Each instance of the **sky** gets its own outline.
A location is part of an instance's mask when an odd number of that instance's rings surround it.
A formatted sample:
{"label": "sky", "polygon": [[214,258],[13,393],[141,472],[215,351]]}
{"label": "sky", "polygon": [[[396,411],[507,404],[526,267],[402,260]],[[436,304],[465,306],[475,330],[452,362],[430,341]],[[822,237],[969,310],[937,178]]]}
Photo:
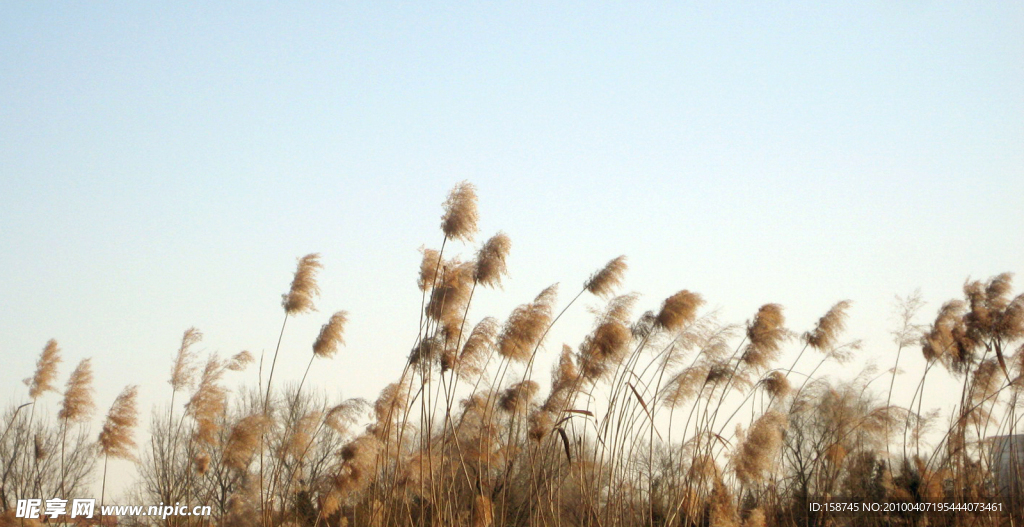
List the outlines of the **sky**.
{"label": "sky", "polygon": [[[283,317],[280,302],[300,256],[317,251],[323,260],[317,313],[289,320],[275,379],[299,380],[319,328],[336,309],[349,311],[345,348],[333,360],[316,362],[309,382],[332,397],[369,397],[397,378],[416,336],[420,295],[415,285],[421,247],[439,247],[441,203],[454,184],[467,179],[478,188],[481,219],[477,242],[453,247],[469,258],[482,241],[501,229],[513,239],[505,288],[476,297],[469,318],[503,317],[551,283],[561,283],[560,307],[577,293],[589,274],[622,253],[631,265],[623,291],[640,292],[639,312],[681,289],[697,290],[727,322],[744,323],[766,302],[783,304],[790,329],[803,333],[837,300],[853,300],[848,336],[865,341],[857,361],[891,367],[894,297],[919,290],[927,303],[917,322],[930,322],[941,302],[959,296],[963,281],[1024,270],[1024,4],[1017,2],[906,2],[582,3],[348,3],[344,4],[4,2],[0,15],[0,400],[21,404],[39,352],[50,337],[62,345],[61,385],[80,358],[93,357],[98,419],[126,383],[139,384],[143,409],[169,402],[169,364],[186,327],[203,331],[203,352],[272,354]],[[546,340],[550,356],[565,342],[575,346],[590,327],[594,297],[583,297]],[[900,362],[910,372],[923,365],[916,347]],[[894,400],[909,399],[914,381],[899,382]],[[236,385],[256,379],[251,370],[228,380]],[[43,400],[56,413],[57,394]]]}

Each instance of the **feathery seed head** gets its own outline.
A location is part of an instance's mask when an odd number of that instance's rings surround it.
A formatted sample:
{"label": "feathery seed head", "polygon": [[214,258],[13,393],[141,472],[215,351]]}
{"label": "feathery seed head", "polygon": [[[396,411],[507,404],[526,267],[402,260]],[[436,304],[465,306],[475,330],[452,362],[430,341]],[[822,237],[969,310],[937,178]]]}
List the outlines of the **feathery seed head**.
{"label": "feathery seed head", "polygon": [[254,356],[248,351],[244,350],[231,357],[226,368],[232,371],[241,371],[254,361]]}
{"label": "feathery seed head", "polygon": [[628,268],[625,256],[620,256],[611,260],[602,268],[589,277],[585,283],[584,288],[591,293],[597,296],[606,297],[611,295],[616,287],[621,284],[625,272]]}
{"label": "feathery seed head", "polygon": [[133,437],[133,432],[138,422],[137,398],[138,387],[134,385],[129,385],[118,396],[111,407],[99,436],[100,451],[106,456],[123,459],[134,459],[133,451],[136,446]]}
{"label": "feathery seed head", "polygon": [[502,395],[499,402],[499,406],[504,410],[511,413],[520,410],[524,410],[528,404],[539,391],[539,385],[535,381],[529,380],[514,384],[505,391]]}
{"label": "feathery seed head", "polygon": [[682,290],[666,299],[663,304],[655,320],[656,326],[668,331],[675,331],[690,323],[695,319],[697,310],[705,302],[700,295],[686,290]]}
{"label": "feathery seed head", "polygon": [[35,400],[47,391],[58,391],[53,384],[57,374],[57,365],[61,362],[60,351],[56,340],[50,339],[46,344],[36,364],[36,369],[33,377],[24,380],[29,387],[29,398]]}
{"label": "feathery seed head", "polygon": [[757,369],[765,368],[776,359],[782,344],[790,334],[784,327],[784,317],[782,313],[782,306],[775,304],[766,304],[759,309],[753,321],[747,325],[747,335],[749,342],[741,358],[742,362]]}
{"label": "feathery seed head", "polygon": [[783,442],[783,431],[787,425],[787,420],[786,416],[774,410],[770,410],[757,419],[749,430],[745,439],[739,446],[739,452],[734,464],[737,476],[746,486],[761,481],[765,472],[770,469],[775,456],[782,446]]}
{"label": "feathery seed head", "polygon": [[361,417],[367,413],[370,407],[369,403],[365,400],[361,398],[352,398],[346,400],[330,409],[325,417],[325,423],[338,433],[343,434],[347,433],[350,427],[355,425]]}
{"label": "feathery seed head", "polygon": [[327,358],[332,357],[337,351],[339,345],[344,345],[343,332],[344,334],[344,326],[347,321],[347,311],[337,311],[330,319],[328,323],[323,325],[317,338],[313,345],[313,353],[320,357]]}
{"label": "feathery seed head", "polygon": [[421,247],[420,251],[422,254],[419,275],[417,282],[419,289],[424,292],[432,288],[440,265],[440,254],[437,250]]}
{"label": "feathery seed head", "polygon": [[225,466],[238,470],[244,470],[259,446],[261,438],[270,421],[264,413],[256,413],[242,419],[232,427],[224,449],[223,462]]}
{"label": "feathery seed head", "polygon": [[543,290],[531,303],[522,305],[515,308],[503,327],[501,332],[497,339],[498,352],[507,359],[522,362],[528,361],[535,347],[540,345],[540,339],[551,322],[554,302],[557,294],[557,283]]}
{"label": "feathery seed head", "polygon": [[289,292],[282,296],[282,306],[288,315],[295,315],[315,311],[313,300],[321,294],[316,281],[317,271],[323,267],[319,260],[320,256],[318,253],[311,253],[299,259],[299,262]]}
{"label": "feathery seed head", "polygon": [[779,371],[772,371],[758,382],[764,390],[774,398],[779,399],[786,397],[791,392],[791,386],[786,375]]}
{"label": "feathery seed head", "polygon": [[374,413],[378,424],[384,424],[395,418],[405,407],[407,400],[406,390],[408,380],[398,383],[391,383],[383,389],[374,404]]}
{"label": "feathery seed head", "polygon": [[441,275],[435,280],[435,285],[430,294],[430,299],[426,307],[426,315],[437,321],[449,321],[456,320],[460,321],[469,300],[470,291],[472,286],[472,272],[474,267],[472,263],[463,263],[457,260],[451,260],[443,263],[440,270]]}
{"label": "feathery seed head", "polygon": [[501,277],[507,275],[506,259],[511,246],[510,238],[505,234],[500,232],[486,241],[478,253],[473,274],[473,279],[482,285],[493,288],[501,285]]}
{"label": "feathery seed head", "polygon": [[91,368],[91,359],[86,358],[79,363],[67,382],[59,414],[59,419],[76,422],[87,420],[91,414],[94,406],[92,395],[92,388],[93,374]]}
{"label": "feathery seed head", "polygon": [[173,362],[169,384],[171,384],[173,391],[177,391],[187,386],[191,385],[195,372],[195,366],[193,365],[194,353],[191,349],[194,345],[202,340],[203,336],[201,332],[194,327],[190,327],[183,333],[181,344]]}
{"label": "feathery seed head", "polygon": [[468,182],[464,181],[459,183],[452,189],[443,205],[444,211],[442,218],[441,228],[447,238],[471,242],[477,230],[478,213],[477,208],[477,198],[475,186]]}
{"label": "feathery seed head", "polygon": [[824,351],[834,347],[839,336],[846,327],[847,310],[851,303],[849,300],[843,300],[834,305],[826,314],[821,317],[812,331],[804,334],[803,338],[809,346],[820,351]]}
{"label": "feathery seed head", "polygon": [[201,375],[199,383],[195,391],[186,406],[186,414],[191,416],[197,424],[196,439],[201,443],[208,445],[214,445],[217,441],[216,434],[219,429],[217,420],[225,408],[227,392],[225,388],[219,384],[225,369],[215,354],[209,357]]}
{"label": "feathery seed head", "polygon": [[486,353],[493,343],[498,331],[498,321],[491,317],[486,317],[475,326],[464,344],[455,368],[456,374],[465,380],[482,373],[486,359]]}

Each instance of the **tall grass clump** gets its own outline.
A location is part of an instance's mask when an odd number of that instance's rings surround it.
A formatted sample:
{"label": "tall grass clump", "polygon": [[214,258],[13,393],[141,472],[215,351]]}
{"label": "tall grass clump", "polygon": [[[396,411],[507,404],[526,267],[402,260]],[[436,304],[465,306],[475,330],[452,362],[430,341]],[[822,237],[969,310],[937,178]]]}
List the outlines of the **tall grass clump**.
{"label": "tall grass clump", "polygon": [[[918,320],[924,304],[918,294],[900,300],[889,362],[834,377],[819,374],[831,363],[847,371],[863,345],[846,334],[852,301],[836,301],[808,328],[794,329],[783,305],[766,301],[744,322],[724,321],[703,294],[684,288],[654,303],[624,289],[628,267],[625,256],[616,256],[592,273],[523,297],[508,313],[479,316],[472,310],[479,296],[497,294],[507,277],[512,238],[500,231],[475,246],[479,220],[477,188],[461,181],[442,202],[438,249],[423,248],[415,276],[420,298],[416,327],[406,328],[409,345],[391,380],[371,399],[335,397],[347,379],[341,378],[326,391],[305,385],[312,363],[342,355],[351,310],[336,310],[298,352],[282,343],[289,318],[316,310],[322,264],[317,252],[301,258],[281,303],[285,317],[266,370],[244,372],[254,357],[245,351],[228,358],[195,350],[204,335],[193,327],[185,331],[171,360],[170,403],[152,411],[147,442],[134,447],[137,389],[129,386],[113,403],[95,449],[82,437],[91,406],[91,368],[87,359],[72,373],[54,424],[39,403],[54,388],[61,350],[50,340],[41,355],[24,404],[11,406],[4,416],[0,458],[4,462],[3,509],[8,516],[13,497],[32,493],[80,493],[98,455],[108,458],[137,459],[139,479],[134,496],[137,501],[212,505],[211,526],[682,526],[1014,525],[1017,503],[1001,488],[1002,474],[992,462],[997,437],[1020,431],[1017,405],[1024,387],[1024,295],[1013,295],[1011,274],[965,282],[962,297],[941,304],[931,325]],[[809,507],[813,503],[858,501],[908,505],[930,502],[999,502],[1003,511],[893,512],[852,516]],[[549,339],[562,317],[579,303],[593,316],[590,328],[567,343]],[[958,386],[956,406],[945,414],[927,407],[936,375]],[[277,360],[308,362],[302,378],[274,382]],[[919,348],[924,368],[912,372],[908,355]],[[200,524],[178,516],[154,523],[172,525]],[[908,398],[893,390],[898,383],[914,387]],[[347,358],[347,373],[362,366]],[[60,448],[59,465],[49,454]]]}

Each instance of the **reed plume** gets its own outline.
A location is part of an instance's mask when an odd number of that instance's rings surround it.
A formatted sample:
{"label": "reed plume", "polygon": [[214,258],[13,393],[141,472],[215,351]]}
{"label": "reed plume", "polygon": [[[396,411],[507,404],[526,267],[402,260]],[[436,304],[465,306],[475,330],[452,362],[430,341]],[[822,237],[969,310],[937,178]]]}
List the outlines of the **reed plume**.
{"label": "reed plume", "polygon": [[232,427],[224,449],[223,464],[228,467],[238,470],[244,470],[247,466],[259,447],[261,438],[270,421],[268,417],[260,412],[248,416],[242,419]]}
{"label": "reed plume", "polygon": [[422,256],[417,284],[420,290],[425,292],[432,287],[436,279],[436,274],[439,267],[440,255],[439,251],[421,247],[420,250]]}
{"label": "reed plume", "polygon": [[956,357],[963,357],[964,353],[960,351],[961,347],[961,342],[964,337],[966,330],[963,320],[963,313],[966,308],[965,302],[958,300],[952,300],[942,305],[932,326],[921,338],[922,354],[928,362],[938,361],[948,367],[961,362]]}
{"label": "reed plume", "polygon": [[634,334],[628,323],[630,312],[637,298],[636,294],[616,296],[610,301],[604,312],[599,314],[592,332],[585,337],[579,348],[579,363],[584,376],[590,380],[596,380],[606,374],[624,359],[628,351],[628,345]]}
{"label": "reed plume", "polygon": [[844,300],[837,303],[828,310],[818,321],[812,331],[804,333],[803,338],[806,343],[812,348],[822,351],[829,350],[835,346],[839,335],[844,331],[846,326],[847,310],[852,303],[848,300]]}
{"label": "reed plume", "polygon": [[792,388],[787,376],[783,372],[777,371],[772,371],[759,381],[759,385],[774,399],[780,399],[785,397],[790,393]]}
{"label": "reed plume", "polygon": [[441,266],[441,276],[436,278],[426,310],[427,315],[436,321],[449,322],[457,328],[463,316],[469,299],[472,284],[472,275],[474,267],[472,263],[463,263],[457,260],[445,261]]}
{"label": "reed plume", "polygon": [[759,309],[753,321],[748,324],[747,331],[748,344],[741,358],[742,362],[757,369],[765,368],[776,359],[783,343],[789,335],[788,331],[784,328],[784,317],[782,313],[782,306],[775,304],[766,304]]}
{"label": "reed plume", "polygon": [[242,371],[250,364],[254,362],[254,358],[249,351],[244,350],[231,357],[226,367],[229,371]]}
{"label": "reed plume", "polygon": [[474,377],[482,373],[486,360],[486,353],[493,343],[498,331],[498,321],[491,317],[486,317],[475,326],[464,344],[454,368],[457,375],[464,380]]}
{"label": "reed plume", "polygon": [[526,406],[533,398],[539,390],[539,385],[534,381],[528,380],[514,384],[504,391],[499,400],[499,406],[506,411],[512,413],[518,410],[523,410]]}
{"label": "reed plume", "polygon": [[136,446],[133,437],[134,429],[138,421],[137,399],[138,387],[134,385],[128,385],[116,398],[108,413],[98,439],[100,450],[104,457],[104,466],[101,490],[101,505],[104,501],[108,458],[135,459],[133,451]]}
{"label": "reed plume", "polygon": [[93,375],[91,367],[91,359],[86,358],[79,363],[71,375],[67,383],[58,417],[62,420],[70,422],[78,422],[88,420],[94,408],[94,404],[92,396],[92,387]]}
{"label": "reed plume", "polygon": [[29,397],[34,400],[38,399],[42,394],[48,391],[57,391],[54,383],[57,373],[57,366],[62,360],[60,356],[60,350],[55,339],[50,339],[46,344],[36,364],[36,369],[33,377],[24,380],[24,382],[29,388]]}
{"label": "reed plume", "polygon": [[481,285],[494,288],[500,286],[502,276],[507,276],[506,259],[511,246],[510,238],[500,231],[484,243],[477,255],[475,267],[472,278]]}
{"label": "reed plume", "polygon": [[193,364],[195,357],[195,353],[191,349],[194,345],[202,340],[203,334],[193,326],[184,331],[179,348],[172,363],[171,376],[168,382],[172,387],[172,391],[178,391],[192,384],[196,372],[196,368]]}
{"label": "reed plume", "polygon": [[195,437],[199,442],[209,445],[215,445],[217,441],[216,433],[219,429],[218,418],[225,408],[227,391],[220,383],[225,369],[216,355],[210,355],[201,375],[197,388],[186,405],[186,413],[194,419],[197,425]]}
{"label": "reed plume", "polygon": [[708,504],[709,512],[709,527],[738,527],[737,514],[735,501],[731,493],[720,477],[716,476],[714,481],[713,488]]}
{"label": "reed plume", "polygon": [[690,323],[695,319],[697,310],[705,302],[700,295],[686,290],[682,290],[666,299],[653,322],[655,326],[668,331],[675,331]]}
{"label": "reed plume", "polygon": [[735,460],[735,469],[738,479],[746,485],[750,485],[762,481],[765,472],[771,468],[772,462],[783,445],[783,433],[787,424],[787,417],[773,409],[757,419],[738,448],[738,454]]}
{"label": "reed plume", "polygon": [[535,347],[539,345],[539,341],[550,323],[552,318],[553,305],[557,294],[557,283],[545,289],[530,303],[516,307],[503,327],[501,332],[497,339],[498,352],[504,357],[513,361],[525,362],[529,360]]}
{"label": "reed plume", "polygon": [[344,327],[347,321],[347,311],[338,311],[330,318],[329,322],[323,325],[318,336],[313,345],[313,351],[315,355],[325,358],[330,358],[336,353],[339,345],[344,345]]}
{"label": "reed plume", "polygon": [[364,434],[357,437],[345,445],[341,450],[340,455],[342,462],[338,471],[334,476],[333,483],[336,490],[343,496],[361,490],[371,483],[374,473],[374,468],[377,456],[382,447],[381,442],[374,435]]}
{"label": "reed plume", "polygon": [[101,453],[109,457],[124,459],[134,459],[133,451],[136,446],[133,438],[134,430],[138,423],[137,397],[139,388],[135,385],[128,385],[116,398],[108,413],[98,439]]}
{"label": "reed plume", "polygon": [[318,253],[311,253],[299,259],[299,262],[289,292],[282,295],[282,305],[287,315],[295,315],[315,311],[314,298],[319,296],[320,290],[316,281],[317,271],[323,267],[319,260],[320,256]]}
{"label": "reed plume", "polygon": [[444,211],[442,218],[441,228],[447,238],[456,240],[471,241],[476,233],[478,217],[476,187],[467,181],[462,181],[452,189],[443,205]]}
{"label": "reed plume", "polygon": [[339,434],[346,434],[350,428],[356,424],[361,416],[367,413],[370,405],[367,401],[361,398],[351,398],[342,402],[328,410],[327,414],[324,419],[325,423]]}
{"label": "reed plume", "polygon": [[611,260],[601,269],[596,272],[588,278],[584,285],[584,289],[597,296],[608,297],[614,293],[614,289],[622,283],[627,266],[625,256],[620,256]]}

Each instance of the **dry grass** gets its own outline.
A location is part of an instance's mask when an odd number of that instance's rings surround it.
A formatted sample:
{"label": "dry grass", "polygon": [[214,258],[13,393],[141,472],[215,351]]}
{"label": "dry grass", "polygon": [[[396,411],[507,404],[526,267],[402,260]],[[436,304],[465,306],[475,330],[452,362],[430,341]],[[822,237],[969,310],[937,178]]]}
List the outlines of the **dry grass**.
{"label": "dry grass", "polygon": [[[392,526],[680,526],[1007,525],[1009,516],[985,513],[847,516],[809,510],[811,501],[922,502],[940,500],[997,500],[989,437],[1012,431],[1024,382],[1024,296],[1012,296],[1011,274],[965,283],[963,298],[946,302],[928,327],[914,322],[922,302],[916,295],[901,303],[892,373],[866,370],[851,378],[827,379],[816,375],[823,363],[845,361],[857,346],[844,338],[850,301],[839,301],[803,334],[787,329],[782,305],[767,303],[744,325],[719,322],[700,294],[684,289],[637,316],[638,294],[615,295],[625,279],[626,257],[615,258],[585,280],[579,294],[559,307],[554,285],[513,310],[502,325],[493,317],[467,321],[477,285],[498,289],[508,274],[509,237],[499,231],[462,261],[454,242],[472,242],[479,218],[475,186],[463,181],[452,190],[443,204],[440,250],[424,249],[417,282],[423,298],[420,325],[407,363],[373,403],[358,399],[335,401],[293,383],[282,389],[271,385],[281,337],[265,384],[245,371],[253,356],[244,351],[225,361],[211,354],[202,365],[193,347],[203,336],[195,327],[186,330],[171,363],[171,405],[154,413],[148,445],[134,446],[136,388],[130,386],[115,400],[94,451],[82,437],[92,404],[90,363],[86,358],[71,375],[55,423],[13,406],[5,416],[1,450],[3,513],[9,518],[11,498],[29,493],[80,494],[96,456],[139,458],[138,502],[212,504],[215,525]],[[606,300],[588,334],[549,357],[544,341],[553,325],[586,292]],[[281,297],[286,319],[315,309],[319,255],[301,257],[289,291]],[[941,420],[921,406],[928,376],[944,374],[962,383],[961,398],[942,429],[928,429]],[[918,345],[927,363],[911,402],[892,401],[900,351]],[[349,312],[338,311],[321,327],[308,361],[340,355]],[[61,351],[52,340],[44,348],[26,394],[34,402],[53,389]],[[821,352],[815,366],[801,369],[799,359],[807,347]],[[550,363],[550,379],[534,379],[534,361]],[[253,387],[232,391],[227,387],[229,371]],[[870,384],[881,376],[891,386],[887,398]],[[798,353],[788,368],[777,363],[784,352]],[[174,404],[178,391],[188,398],[183,411]]]}

